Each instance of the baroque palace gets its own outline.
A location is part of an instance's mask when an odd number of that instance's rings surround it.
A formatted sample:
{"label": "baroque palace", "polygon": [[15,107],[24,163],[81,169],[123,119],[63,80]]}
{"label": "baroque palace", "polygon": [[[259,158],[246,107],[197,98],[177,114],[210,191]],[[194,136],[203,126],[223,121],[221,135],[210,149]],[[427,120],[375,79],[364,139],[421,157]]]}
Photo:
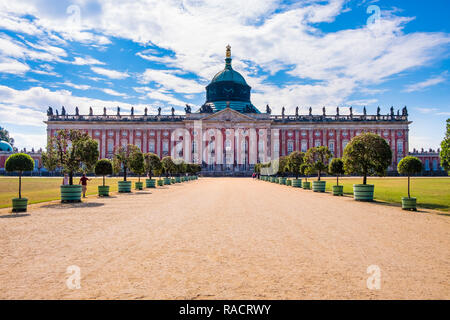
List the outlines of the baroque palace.
{"label": "baroque palace", "polygon": [[94,114],[91,107],[88,115],[82,115],[75,108],[75,114],[68,114],[63,106],[61,113],[48,107],[47,132],[49,136],[62,129],[76,129],[85,131],[98,141],[101,158],[111,158],[117,146],[129,144],[137,145],[144,152],[153,152],[162,157],[170,155],[175,159],[182,158],[186,161],[203,164],[203,173],[220,174],[244,174],[252,170],[254,164],[273,160],[297,150],[304,151],[315,146],[327,146],[336,157],[341,157],[346,144],[355,136],[363,132],[373,132],[385,138],[391,147],[393,154],[393,162],[390,169],[395,170],[398,162],[408,154],[409,121],[406,107],[396,113],[392,106],[388,114],[381,114],[379,107],[376,114],[368,115],[364,107],[363,114],[354,115],[351,106],[349,114],[339,114],[339,107],[334,114],[326,114],[325,107],[320,115],[312,114],[312,108],[307,115],[299,114],[297,107],[295,114],[286,115],[283,107],[281,114],[273,115],[269,106],[262,112],[251,103],[251,88],[241,74],[232,68],[231,49],[227,45],[225,64],[225,68],[214,76],[211,82],[206,88],[206,102],[196,111],[192,111],[191,106],[186,105],[185,114],[181,115],[175,114],[173,107],[171,114],[161,114],[161,107],[156,115],[148,114],[146,108],[144,114],[134,114],[133,107],[129,114],[121,114],[119,106],[114,114],[108,114],[105,107],[102,114]]}

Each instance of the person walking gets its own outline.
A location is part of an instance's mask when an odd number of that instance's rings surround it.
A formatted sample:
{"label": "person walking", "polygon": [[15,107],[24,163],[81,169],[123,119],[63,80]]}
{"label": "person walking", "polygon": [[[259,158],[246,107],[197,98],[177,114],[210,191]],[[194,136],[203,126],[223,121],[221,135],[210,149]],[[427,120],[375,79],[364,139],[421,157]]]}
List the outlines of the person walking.
{"label": "person walking", "polygon": [[86,198],[87,185],[87,181],[89,181],[92,179],[87,178],[85,174],[84,173],[80,179],[79,184],[83,185],[82,186],[83,199],[84,198]]}

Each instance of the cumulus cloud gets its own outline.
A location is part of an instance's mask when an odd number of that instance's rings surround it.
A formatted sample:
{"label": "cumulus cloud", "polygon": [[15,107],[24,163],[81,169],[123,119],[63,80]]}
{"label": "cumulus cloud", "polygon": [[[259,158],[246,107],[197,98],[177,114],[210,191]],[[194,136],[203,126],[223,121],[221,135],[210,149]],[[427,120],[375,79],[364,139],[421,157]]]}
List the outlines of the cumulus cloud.
{"label": "cumulus cloud", "polygon": [[432,86],[442,83],[446,81],[446,77],[443,75],[438,76],[432,77],[424,81],[412,84],[406,86],[404,91],[407,92],[411,92],[420,91]]}
{"label": "cumulus cloud", "polygon": [[94,72],[107,77],[111,79],[124,79],[130,76],[128,73],[99,67],[91,67],[91,70]]}

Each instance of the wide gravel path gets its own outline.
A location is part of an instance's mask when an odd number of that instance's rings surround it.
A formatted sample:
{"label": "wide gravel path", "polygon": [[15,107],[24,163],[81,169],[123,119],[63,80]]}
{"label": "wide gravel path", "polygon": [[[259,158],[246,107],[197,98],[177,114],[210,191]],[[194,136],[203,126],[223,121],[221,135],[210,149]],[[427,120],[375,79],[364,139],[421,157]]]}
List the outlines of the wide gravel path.
{"label": "wide gravel path", "polygon": [[[414,213],[380,203],[358,203],[347,197],[341,198],[245,178],[205,178],[200,180],[103,199],[92,197],[82,204],[60,204],[56,202],[30,206],[29,215],[10,217],[6,210],[0,210],[0,299],[7,299],[237,299],[363,299],[450,298],[450,218],[448,214],[425,210]],[[66,284],[68,266],[79,266],[81,273],[81,289],[69,289]],[[380,289],[368,289],[366,280],[377,275],[366,272],[369,266],[380,272]]]}

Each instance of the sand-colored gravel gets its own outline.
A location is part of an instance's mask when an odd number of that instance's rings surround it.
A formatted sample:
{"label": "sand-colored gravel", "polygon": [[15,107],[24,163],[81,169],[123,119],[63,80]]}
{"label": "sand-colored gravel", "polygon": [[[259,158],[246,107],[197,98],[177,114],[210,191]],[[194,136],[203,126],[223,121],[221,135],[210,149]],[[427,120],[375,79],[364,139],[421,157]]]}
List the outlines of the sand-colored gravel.
{"label": "sand-colored gravel", "polygon": [[[450,215],[429,210],[412,213],[378,203],[357,203],[349,197],[341,198],[245,178],[206,178],[200,180],[127,195],[116,195],[110,199],[89,198],[85,203],[73,205],[54,202],[30,206],[30,215],[10,218],[5,210],[0,211],[0,299],[302,299],[431,298],[450,299]],[[366,283],[370,264],[379,266],[381,273],[381,290],[368,290]],[[81,289],[67,289],[67,266],[78,265],[81,270]]]}

